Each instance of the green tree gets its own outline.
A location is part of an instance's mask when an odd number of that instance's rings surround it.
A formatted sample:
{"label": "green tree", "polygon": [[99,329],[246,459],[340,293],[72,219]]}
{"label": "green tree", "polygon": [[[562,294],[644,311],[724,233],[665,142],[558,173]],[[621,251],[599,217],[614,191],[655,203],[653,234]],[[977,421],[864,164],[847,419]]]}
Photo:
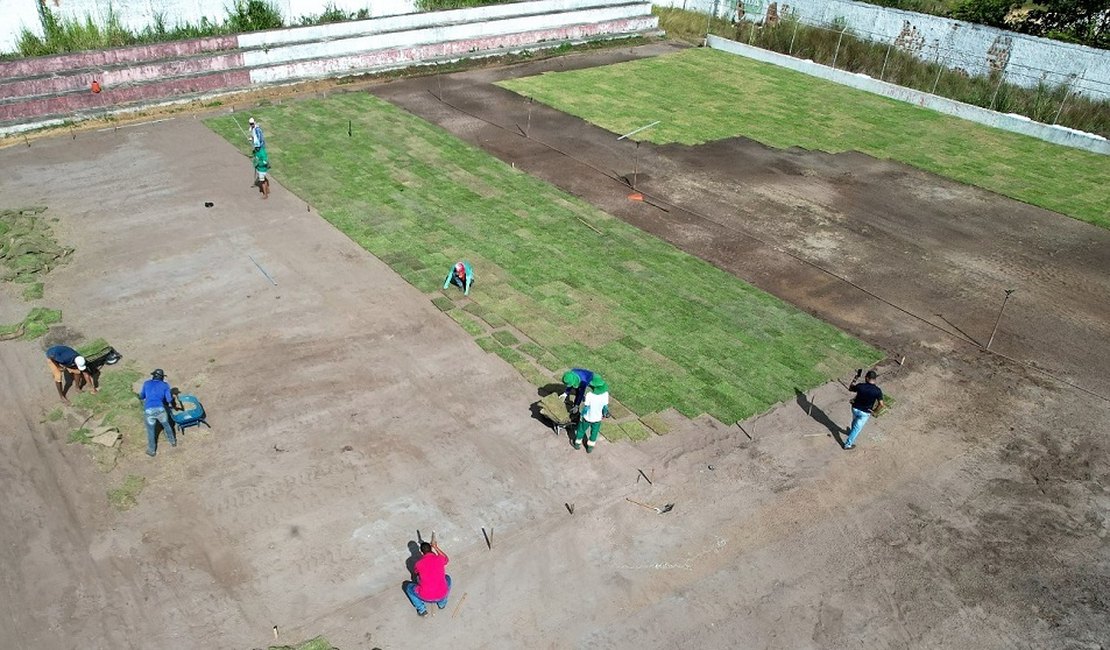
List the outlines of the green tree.
{"label": "green tree", "polygon": [[1001,28],[1008,28],[1007,17],[1013,8],[1022,4],[1020,0],[964,0],[952,9],[951,16],[956,19]]}
{"label": "green tree", "polygon": [[1110,0],[1041,0],[1036,7],[1027,12],[1017,25],[1019,30],[1026,33],[1079,43],[1086,45],[1105,49],[1110,48]]}

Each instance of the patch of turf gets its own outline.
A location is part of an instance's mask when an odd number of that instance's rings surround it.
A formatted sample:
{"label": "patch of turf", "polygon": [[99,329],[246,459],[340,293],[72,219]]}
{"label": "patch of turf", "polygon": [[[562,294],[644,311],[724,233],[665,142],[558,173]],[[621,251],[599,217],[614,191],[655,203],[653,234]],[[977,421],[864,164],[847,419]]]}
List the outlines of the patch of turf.
{"label": "patch of turf", "polygon": [[489,336],[485,336],[476,339],[475,341],[478,346],[486,352],[492,352],[502,347],[499,343]]}
{"label": "patch of turf", "polygon": [[[478,277],[470,296],[481,319],[492,325],[499,318],[549,353],[537,361],[550,371],[576,366],[595,369],[612,382],[615,397],[635,413],[653,413],[673,406],[733,422],[794,396],[794,386],[810,387],[881,358],[875,350],[721,270],[512,167],[368,93],[350,93],[263,109],[260,116],[284,126],[267,137],[276,179],[320,210],[319,214],[419,288],[433,294],[442,287],[444,267],[453,259],[470,259]],[[709,360],[719,363],[734,393],[700,394],[705,384],[688,373]],[[526,360],[505,335],[476,335],[478,344],[515,365]],[[246,153],[238,126],[226,115],[206,120],[208,125]],[[785,359],[778,375],[756,360]],[[331,125],[352,121],[357,139]],[[641,278],[645,273],[654,278],[652,291],[645,292]],[[599,236],[583,220],[606,234]]]}
{"label": "patch of turf", "polygon": [[[33,286],[39,284],[38,280],[50,270],[62,264],[73,250],[57,244],[49,224],[41,215],[48,208],[37,206],[28,208],[0,210],[0,279],[32,285],[24,291],[34,293]],[[41,297],[41,287],[37,297]]]}
{"label": "patch of turf", "polygon": [[627,432],[618,425],[614,423],[605,423],[601,428],[600,435],[610,442],[615,442],[619,440],[628,438]]}
{"label": "patch of turf", "polygon": [[90,435],[91,431],[87,428],[84,427],[71,431],[68,437],[67,442],[71,444],[77,443],[82,444],[88,444],[91,440]]}
{"label": "patch of turf", "polygon": [[514,349],[505,347],[499,347],[493,352],[515,367],[517,363],[525,362],[524,357]]}
{"label": "patch of turf", "polygon": [[86,391],[73,396],[71,391],[71,401],[73,405],[90,413],[104,425],[117,427],[131,447],[145,449],[145,427],[143,423],[141,403],[132,386],[144,376],[130,364],[124,367],[115,366],[106,368],[101,372],[98,393],[94,394]]}
{"label": "patch of turf", "polygon": [[517,349],[524,353],[533,359],[538,360],[546,354],[546,351],[539,345],[529,341],[530,342],[524,342],[517,346]]}
{"label": "patch of turf", "polygon": [[30,310],[22,322],[9,325],[0,325],[0,340],[9,340],[17,338],[24,340],[33,340],[39,338],[47,332],[50,325],[61,321],[62,314],[61,310],[55,310],[39,307]]}
{"label": "patch of turf", "polygon": [[340,650],[332,645],[322,636],[293,645],[271,646],[267,650]]}
{"label": "patch of turf", "polygon": [[485,333],[485,328],[477,320],[461,310],[453,310],[446,313],[462,327],[462,329],[472,336],[479,336]]}
{"label": "patch of turf", "polygon": [[519,339],[511,332],[507,330],[502,330],[493,333],[493,336],[497,341],[506,346],[512,346],[519,343]]}
{"label": "patch of turf", "polygon": [[24,287],[22,293],[23,300],[32,300],[41,299],[44,294],[44,284],[41,282],[33,282]]}
{"label": "patch of turf", "polygon": [[531,384],[537,387],[545,386],[553,382],[553,378],[539,370],[531,363],[523,359],[519,362],[512,364],[517,371]]}
{"label": "patch of turf", "polygon": [[661,123],[634,136],[650,142],[696,144],[743,135],[777,148],[800,147],[834,153],[854,150],[904,163],[1110,229],[1110,212],[1106,210],[1105,179],[1110,177],[1110,157],[1037,140],[860,91],[783,68],[715,50],[700,48],[626,63],[501,81],[501,86],[587,120],[616,133],[625,133],[661,118]]}
{"label": "patch of turf", "polygon": [[120,486],[107,492],[109,502],[117,509],[123,511],[127,510],[137,505],[137,499],[145,485],[145,478],[137,475],[129,474]]}
{"label": "patch of turf", "polygon": [[447,312],[455,308],[455,303],[450,299],[444,296],[437,296],[432,299],[432,302],[440,311]]}
{"label": "patch of turf", "polygon": [[610,398],[609,410],[612,418],[617,419],[622,419],[631,416],[632,412],[625,407],[618,401],[612,398]]}
{"label": "patch of turf", "polygon": [[641,422],[659,435],[664,435],[670,432],[671,428],[669,424],[657,413],[652,413],[641,418]]}
{"label": "patch of turf", "polygon": [[645,426],[638,420],[631,421],[622,423],[619,425],[627,437],[634,442],[650,438],[654,433],[652,430]]}
{"label": "patch of turf", "polygon": [[55,408],[46,415],[46,421],[55,422],[61,419],[64,415],[64,414],[61,408]]}

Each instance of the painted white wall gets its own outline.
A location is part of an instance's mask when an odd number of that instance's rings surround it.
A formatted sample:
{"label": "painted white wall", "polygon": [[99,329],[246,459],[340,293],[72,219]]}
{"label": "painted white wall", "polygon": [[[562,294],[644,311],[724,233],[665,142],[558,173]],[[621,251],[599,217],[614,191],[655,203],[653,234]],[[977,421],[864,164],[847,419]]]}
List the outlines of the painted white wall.
{"label": "painted white wall", "polygon": [[1105,137],[1068,128],[1035,122],[1021,115],[1005,114],[885,82],[860,74],[836,69],[807,60],[803,60],[718,37],[710,36],[707,44],[712,48],[780,66],[837,83],[944,113],[996,128],[1026,135],[1050,142],[1110,156],[1110,144]]}
{"label": "painted white wall", "polygon": [[[537,0],[532,2],[510,3],[427,13],[416,13],[401,15],[369,22],[357,21],[242,34],[239,39],[240,47],[270,47],[286,43],[342,38],[347,36],[371,34],[457,23],[489,20],[528,15],[537,15],[598,7],[608,7],[614,5],[614,0]],[[650,12],[650,5],[646,5],[645,12]]]}
{"label": "painted white wall", "polygon": [[[1000,61],[1004,61],[1006,81],[1026,87],[1033,87],[1042,82],[1052,85],[1069,84],[1075,92],[1100,100],[1110,99],[1110,52],[946,18],[846,0],[744,0],[745,19],[762,21],[773,4],[780,18],[792,14],[804,24],[825,26],[839,21],[859,36],[876,42],[889,43],[897,41],[899,46],[925,60],[941,60],[950,68],[959,68],[972,74],[984,74]],[[714,11],[721,16],[735,16],[737,0],[652,0],[655,5],[678,7],[705,13]]]}
{"label": "painted white wall", "polygon": [[554,28],[580,24],[600,23],[629,17],[638,13],[629,11],[630,4],[612,7],[598,8],[539,16],[526,16],[497,20],[435,25],[421,28],[350,37],[337,40],[325,40],[247,51],[243,53],[243,64],[251,68],[293,61],[338,56],[391,48],[468,39],[477,39],[496,35],[530,31],[541,28]]}
{"label": "painted white wall", "polygon": [[[235,0],[47,0],[48,5],[57,17],[84,20],[87,15],[102,24],[106,21],[110,7],[123,25],[129,29],[139,31],[153,24],[155,15],[161,13],[167,26],[186,23],[198,23],[204,18],[221,23],[226,17],[226,7]],[[356,12],[367,7],[373,17],[415,12],[415,0],[269,0],[282,14],[287,24],[295,23],[303,16],[320,14],[329,3],[346,12]],[[0,52],[15,51],[21,29],[25,27],[41,36],[42,30],[37,11],[37,0],[0,0]]]}

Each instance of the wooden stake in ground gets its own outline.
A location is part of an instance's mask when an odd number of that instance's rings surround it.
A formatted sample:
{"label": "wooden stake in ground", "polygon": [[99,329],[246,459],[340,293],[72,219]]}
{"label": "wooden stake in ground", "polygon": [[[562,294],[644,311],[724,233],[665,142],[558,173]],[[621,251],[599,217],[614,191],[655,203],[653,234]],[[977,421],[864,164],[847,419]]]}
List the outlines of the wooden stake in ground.
{"label": "wooden stake in ground", "polygon": [[[492,551],[492,544],[490,534],[487,534],[486,529],[482,526],[482,532],[485,540],[487,544],[487,548]],[[491,531],[492,534],[492,528]]]}
{"label": "wooden stake in ground", "polygon": [[464,592],[458,603],[455,608],[452,614],[452,619],[454,619],[458,614],[469,592]]}

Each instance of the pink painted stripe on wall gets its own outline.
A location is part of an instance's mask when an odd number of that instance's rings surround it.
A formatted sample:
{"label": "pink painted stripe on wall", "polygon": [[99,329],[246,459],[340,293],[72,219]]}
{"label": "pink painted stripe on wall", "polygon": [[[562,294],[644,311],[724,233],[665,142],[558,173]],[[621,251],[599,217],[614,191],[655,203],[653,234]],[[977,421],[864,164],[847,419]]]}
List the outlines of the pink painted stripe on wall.
{"label": "pink painted stripe on wall", "polygon": [[245,87],[250,84],[249,73],[243,69],[205,75],[110,89],[98,94],[88,93],[72,93],[64,95],[0,104],[0,121],[15,120],[31,117],[62,116],[81,111],[89,111],[97,109],[109,109],[134,102],[170,99],[178,95]]}
{"label": "pink painted stripe on wall", "polygon": [[0,82],[0,99],[25,98],[74,91],[90,92],[91,80],[96,79],[105,91],[117,86],[162,78],[177,77],[232,69],[244,66],[243,55],[237,52],[228,54],[171,60],[120,68],[97,69],[76,73],[62,73],[58,75],[24,79],[11,82]]}
{"label": "pink painted stripe on wall", "polygon": [[37,57],[0,62],[0,79],[9,79],[102,66],[159,60],[173,57],[194,55],[209,52],[234,49],[238,49],[238,37],[234,35],[222,36],[105,50],[83,52],[44,57]]}

